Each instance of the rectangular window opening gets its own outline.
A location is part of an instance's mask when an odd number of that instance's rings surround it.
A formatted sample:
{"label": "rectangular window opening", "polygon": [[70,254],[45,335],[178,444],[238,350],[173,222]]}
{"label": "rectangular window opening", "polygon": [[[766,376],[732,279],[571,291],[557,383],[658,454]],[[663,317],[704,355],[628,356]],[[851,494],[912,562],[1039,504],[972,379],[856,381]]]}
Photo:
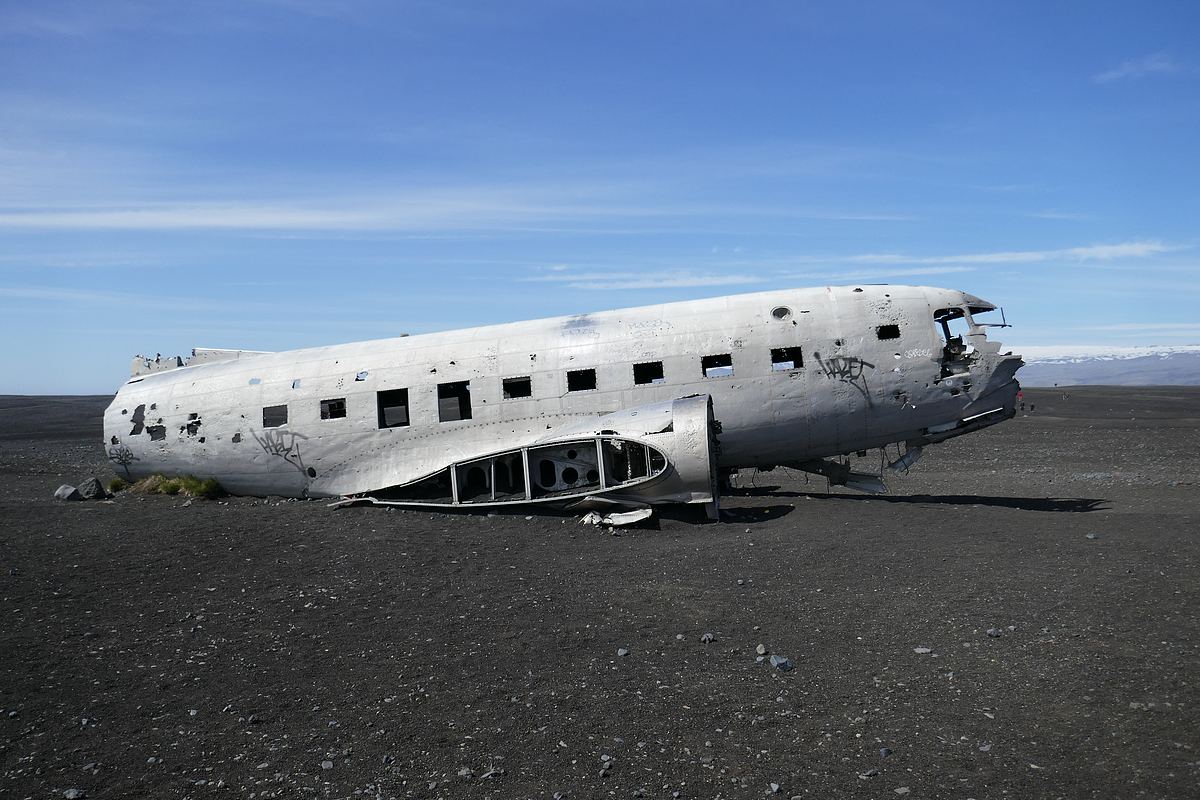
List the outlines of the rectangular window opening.
{"label": "rectangular window opening", "polygon": [[268,428],[279,427],[288,423],[288,409],[287,405],[277,405],[263,408],[263,427]]}
{"label": "rectangular window opening", "polygon": [[582,370],[567,371],[567,388],[568,392],[592,390],[597,388],[596,369],[582,369]]}
{"label": "rectangular window opening", "polygon": [[532,395],[532,390],[531,377],[526,376],[503,379],[503,399],[513,399],[529,397]]}
{"label": "rectangular window opening", "polygon": [[773,348],[771,350],[772,371],[779,371],[803,368],[802,348],[798,346],[793,347]]}
{"label": "rectangular window opening", "polygon": [[409,425],[408,388],[377,391],[377,400],[379,428],[386,428],[403,427]]}
{"label": "rectangular window opening", "polygon": [[665,382],[663,362],[659,361],[651,362],[633,364],[634,383],[638,385],[659,384]]}
{"label": "rectangular window opening", "polygon": [[320,401],[320,415],[322,420],[338,419],[345,418],[347,414],[345,397],[344,398],[330,399]]}
{"label": "rectangular window opening", "polygon": [[900,329],[898,324],[885,324],[877,327],[877,338],[880,340],[900,339]]}
{"label": "rectangular window opening", "polygon": [[709,378],[733,376],[734,373],[731,354],[721,354],[709,355],[701,357],[701,365],[704,376]]}
{"label": "rectangular window opening", "polygon": [[439,421],[445,422],[472,419],[472,413],[469,380],[438,384],[438,395]]}

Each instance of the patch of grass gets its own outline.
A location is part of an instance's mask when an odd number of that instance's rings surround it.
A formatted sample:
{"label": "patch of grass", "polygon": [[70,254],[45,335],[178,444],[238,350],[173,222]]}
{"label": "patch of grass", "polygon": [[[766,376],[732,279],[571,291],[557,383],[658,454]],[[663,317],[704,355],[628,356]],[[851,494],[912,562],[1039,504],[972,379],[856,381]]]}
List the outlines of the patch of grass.
{"label": "patch of grass", "polygon": [[181,495],[206,499],[213,499],[223,496],[225,493],[219,482],[212,478],[202,479],[192,475],[175,476],[169,478],[162,475],[152,475],[133,484],[131,490],[145,494]]}
{"label": "patch of grass", "polygon": [[111,494],[115,494],[124,490],[130,486],[129,482],[120,477],[114,477],[107,485],[106,489]]}

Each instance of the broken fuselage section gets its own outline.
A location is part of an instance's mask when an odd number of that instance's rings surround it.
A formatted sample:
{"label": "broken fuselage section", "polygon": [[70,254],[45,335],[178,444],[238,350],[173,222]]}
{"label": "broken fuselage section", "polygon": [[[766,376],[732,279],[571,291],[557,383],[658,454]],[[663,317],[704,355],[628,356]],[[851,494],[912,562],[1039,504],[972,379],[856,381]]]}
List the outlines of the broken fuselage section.
{"label": "broken fuselage section", "polygon": [[926,446],[1012,417],[1020,358],[1000,351],[977,318],[995,307],[963,292],[926,287],[852,286],[767,292],[280,353],[203,350],[181,365],[142,359],[105,414],[106,449],[119,474],[132,479],[156,473],[211,476],[238,494],[344,498],[418,507],[483,507],[532,504],[638,507],[660,503],[704,503],[715,513],[721,479],[737,469],[791,466],[821,474],[832,482],[870,491],[882,489],[879,477],[850,473],[840,456],[901,442],[906,449],[892,466],[907,469]]}

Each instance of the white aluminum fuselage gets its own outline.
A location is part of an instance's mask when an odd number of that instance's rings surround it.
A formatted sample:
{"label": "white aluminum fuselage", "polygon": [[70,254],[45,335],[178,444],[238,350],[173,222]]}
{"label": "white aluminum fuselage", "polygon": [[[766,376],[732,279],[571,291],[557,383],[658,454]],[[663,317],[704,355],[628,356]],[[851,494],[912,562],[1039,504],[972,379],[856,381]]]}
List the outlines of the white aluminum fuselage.
{"label": "white aluminum fuselage", "polygon": [[[983,301],[955,290],[901,286],[846,286],[764,292],[267,354],[252,354],[135,377],[121,388],[104,416],[105,444],[119,474],[135,479],[157,473],[215,477],[231,492],[256,495],[343,496],[408,483],[450,463],[529,444],[572,422],[688,395],[708,394],[720,428],[718,465],[726,469],[793,463],[902,442],[930,441],[963,420],[998,409],[1010,417],[1016,389],[1017,356],[1001,356],[973,321],[968,339],[975,355],[969,366],[947,376],[943,339],[932,317],[941,308],[991,308]],[[440,422],[438,384],[468,380],[472,418]],[[409,425],[380,428],[377,392],[407,388]],[[700,362],[705,355],[731,355],[732,374],[706,378]],[[596,389],[568,392],[567,371],[594,368]],[[662,361],[662,381],[636,385],[634,364]],[[505,400],[501,381],[529,376],[531,396]],[[773,366],[772,349],[801,347],[803,366]],[[263,408],[286,405],[287,425],[264,429]],[[322,420],[321,403],[334,398],[345,400],[345,417]],[[881,327],[895,325],[899,336],[881,339]],[[132,423],[135,414],[154,437]]]}

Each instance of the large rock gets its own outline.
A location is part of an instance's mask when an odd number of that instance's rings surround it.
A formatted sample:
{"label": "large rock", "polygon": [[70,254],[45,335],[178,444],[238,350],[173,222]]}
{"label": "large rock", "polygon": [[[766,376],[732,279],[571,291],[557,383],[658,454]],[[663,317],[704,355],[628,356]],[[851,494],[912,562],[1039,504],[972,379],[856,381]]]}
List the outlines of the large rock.
{"label": "large rock", "polygon": [[55,499],[67,501],[76,501],[83,500],[83,497],[75,487],[64,484],[57,489],[54,494]]}
{"label": "large rock", "polygon": [[94,477],[90,477],[80,484],[77,490],[84,500],[102,500],[107,498],[108,494],[98,479]]}

